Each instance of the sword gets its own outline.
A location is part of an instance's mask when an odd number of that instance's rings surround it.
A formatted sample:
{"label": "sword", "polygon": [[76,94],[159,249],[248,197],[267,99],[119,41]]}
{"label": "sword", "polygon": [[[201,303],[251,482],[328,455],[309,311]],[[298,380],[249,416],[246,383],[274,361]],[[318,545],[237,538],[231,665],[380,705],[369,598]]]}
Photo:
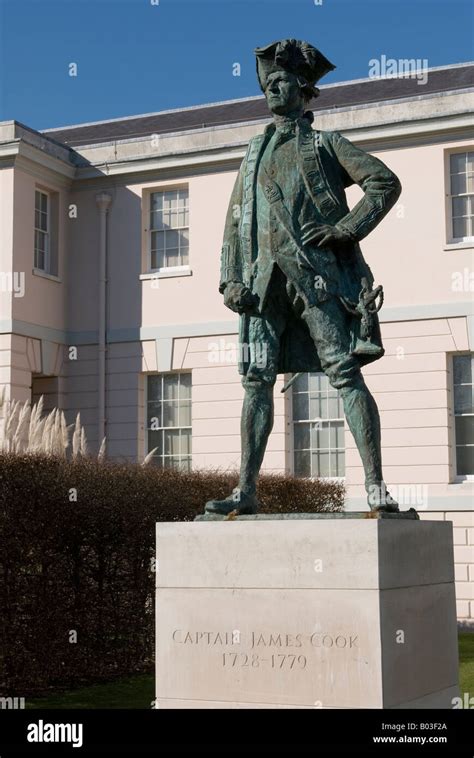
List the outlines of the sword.
{"label": "sword", "polygon": [[282,393],[286,392],[289,388],[303,372],[299,372],[295,374],[286,382],[281,390]]}

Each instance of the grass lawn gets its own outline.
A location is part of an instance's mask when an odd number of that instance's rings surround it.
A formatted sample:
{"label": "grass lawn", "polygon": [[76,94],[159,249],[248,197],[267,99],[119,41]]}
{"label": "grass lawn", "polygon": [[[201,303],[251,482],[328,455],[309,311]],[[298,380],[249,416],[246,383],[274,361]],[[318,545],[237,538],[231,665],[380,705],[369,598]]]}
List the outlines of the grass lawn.
{"label": "grass lawn", "polygon": [[149,709],[154,698],[154,674],[143,674],[133,676],[108,683],[89,686],[66,692],[48,695],[47,697],[30,700],[26,699],[26,708],[73,709]]}
{"label": "grass lawn", "polygon": [[[146,709],[151,708],[151,703],[154,698],[154,675],[138,675],[105,684],[95,685],[67,692],[36,699],[26,702],[26,708],[69,709]],[[459,633],[460,687],[461,695],[467,692],[474,697],[474,633]]]}
{"label": "grass lawn", "polygon": [[464,632],[459,634],[459,648],[460,670],[460,689],[461,693],[469,693],[472,698],[474,695],[474,633],[468,633]]}

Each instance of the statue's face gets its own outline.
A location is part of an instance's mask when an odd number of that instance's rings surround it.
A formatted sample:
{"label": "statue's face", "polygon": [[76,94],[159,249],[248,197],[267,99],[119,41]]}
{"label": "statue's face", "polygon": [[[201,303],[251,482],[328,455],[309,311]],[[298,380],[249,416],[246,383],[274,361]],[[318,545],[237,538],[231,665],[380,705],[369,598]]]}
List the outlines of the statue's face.
{"label": "statue's face", "polygon": [[292,74],[284,71],[279,71],[273,73],[268,76],[265,95],[269,109],[275,114],[282,115],[299,110],[304,106],[304,98],[296,77]]}

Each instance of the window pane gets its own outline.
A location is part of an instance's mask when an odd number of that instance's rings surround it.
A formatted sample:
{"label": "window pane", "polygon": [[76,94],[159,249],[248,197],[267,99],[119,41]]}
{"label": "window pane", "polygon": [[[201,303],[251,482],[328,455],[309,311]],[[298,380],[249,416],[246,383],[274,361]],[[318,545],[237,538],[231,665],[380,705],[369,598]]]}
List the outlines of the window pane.
{"label": "window pane", "polygon": [[312,448],[320,448],[318,449],[328,450],[330,446],[330,438],[329,425],[325,424],[320,427],[315,426],[312,438]]}
{"label": "window pane", "polygon": [[454,376],[454,384],[463,384],[472,383],[472,360],[471,356],[467,355],[465,356],[455,356],[453,360]]}
{"label": "window pane", "polygon": [[35,234],[35,247],[39,250],[46,252],[47,250],[47,236],[44,232],[40,231],[36,231]]}
{"label": "window pane", "polygon": [[41,194],[41,209],[43,213],[47,213],[48,207],[48,198],[46,194],[42,193]]}
{"label": "window pane", "polygon": [[179,244],[181,248],[183,247],[187,248],[189,244],[189,231],[187,230],[182,230],[177,233],[178,235]]}
{"label": "window pane", "polygon": [[340,449],[345,449],[345,439],[344,422],[342,421],[335,424],[336,428],[336,447]]}
{"label": "window pane", "polygon": [[322,418],[326,418],[327,402],[325,395],[317,393],[309,396],[309,414],[308,418],[314,420]]}
{"label": "window pane", "polygon": [[179,419],[180,419],[179,423],[181,427],[186,426],[191,426],[192,421],[191,418],[191,400],[185,400],[180,403],[180,410]]}
{"label": "window pane", "polygon": [[304,449],[310,449],[310,428],[309,424],[302,423],[294,424],[294,446],[295,450]]}
{"label": "window pane", "polygon": [[470,475],[474,474],[474,447],[456,447],[457,471],[457,475]]}
{"label": "window pane", "polygon": [[340,477],[344,477],[345,475],[345,453],[343,452],[337,452],[336,455],[336,461],[337,471],[336,475]]}
{"label": "window pane", "polygon": [[473,385],[459,385],[454,387],[454,399],[455,413],[457,414],[474,413],[473,392]]}
{"label": "window pane", "polygon": [[163,395],[164,399],[178,399],[179,375],[165,375],[163,378]]}
{"label": "window pane", "polygon": [[165,234],[165,239],[166,249],[173,248],[178,248],[179,244],[179,233],[176,231],[167,230]]}
{"label": "window pane", "polygon": [[474,445],[474,416],[459,416],[455,418],[456,442],[457,445],[465,445],[467,444]]}
{"label": "window pane", "polygon": [[34,262],[35,268],[45,271],[45,257],[43,252],[39,250],[35,250],[35,264]]}
{"label": "window pane", "polygon": [[180,434],[179,430],[175,430],[171,431],[164,431],[164,451],[165,455],[171,454],[172,455],[179,455],[180,451]]}
{"label": "window pane", "polygon": [[453,238],[462,238],[468,236],[467,218],[453,218]]}
{"label": "window pane", "polygon": [[466,174],[455,174],[451,176],[451,194],[454,195],[462,194],[466,192]]}
{"label": "window pane", "polygon": [[457,217],[464,216],[468,215],[468,197],[457,197],[452,200],[453,217]]}
{"label": "window pane", "polygon": [[330,459],[329,452],[313,452],[312,455],[312,472],[313,476],[326,477],[331,476],[330,469]]}
{"label": "window pane", "polygon": [[474,191],[474,174],[471,174],[467,176],[467,192],[469,193],[473,193]]}
{"label": "window pane", "polygon": [[309,418],[308,413],[308,394],[295,394],[293,397],[293,415],[295,420],[306,420]]}
{"label": "window pane", "polygon": [[151,247],[152,251],[155,250],[162,250],[164,247],[164,232],[156,231],[151,232]]}
{"label": "window pane", "polygon": [[180,265],[179,253],[178,249],[166,249],[166,267],[173,267]]}
{"label": "window pane", "polygon": [[308,387],[309,391],[314,392],[326,391],[327,385],[327,379],[325,375],[316,373],[307,374],[308,380]]}
{"label": "window pane", "polygon": [[464,152],[462,153],[457,153],[451,154],[450,159],[450,168],[451,174],[456,174],[466,172],[466,153]]}
{"label": "window pane", "polygon": [[178,212],[172,212],[170,215],[170,220],[169,222],[170,228],[175,229],[179,227],[180,226],[179,221],[179,216]]}
{"label": "window pane", "polygon": [[151,193],[150,203],[150,207],[152,211],[161,210],[163,206],[163,195],[161,192]]}
{"label": "window pane", "polygon": [[176,201],[176,192],[174,191],[167,191],[163,193],[163,207],[166,209],[170,209],[172,206]]}
{"label": "window pane", "polygon": [[337,428],[335,424],[336,423],[331,422],[329,425],[329,443],[331,450],[334,450],[337,446]]}
{"label": "window pane", "polygon": [[295,459],[294,464],[295,476],[300,477],[307,477],[311,476],[310,461],[310,451],[295,451]]}
{"label": "window pane", "polygon": [[183,373],[179,375],[179,397],[182,399],[191,398],[191,373]]}
{"label": "window pane", "polygon": [[155,455],[162,455],[163,451],[163,433],[160,429],[160,431],[148,431],[148,451],[151,452],[155,448],[157,448]]}
{"label": "window pane", "polygon": [[329,397],[328,400],[328,405],[327,418],[338,418],[339,414],[339,405],[337,397]]}
{"label": "window pane", "polygon": [[161,402],[157,401],[158,402],[148,402],[147,407],[147,427],[155,430],[163,426],[163,415],[162,406]]}
{"label": "window pane", "polygon": [[41,193],[38,191],[36,191],[35,194],[35,210],[38,210],[38,212],[41,208]]}
{"label": "window pane", "polygon": [[147,381],[147,392],[149,400],[157,400],[161,399],[161,393],[162,377],[157,375],[149,375]]}
{"label": "window pane", "polygon": [[181,430],[181,441],[180,443],[181,449],[180,451],[182,455],[187,455],[191,453],[191,430]]}
{"label": "window pane", "polygon": [[173,401],[163,402],[163,427],[179,427],[179,411],[177,403]]}
{"label": "window pane", "polygon": [[474,172],[474,152],[469,152],[467,155],[467,169],[468,173],[470,172]]}
{"label": "window pane", "polygon": [[150,225],[151,229],[162,230],[164,227],[163,220],[163,216],[161,212],[151,212],[150,217]]}
{"label": "window pane", "polygon": [[165,259],[163,250],[156,251],[151,251],[151,269],[160,269],[165,267]]}

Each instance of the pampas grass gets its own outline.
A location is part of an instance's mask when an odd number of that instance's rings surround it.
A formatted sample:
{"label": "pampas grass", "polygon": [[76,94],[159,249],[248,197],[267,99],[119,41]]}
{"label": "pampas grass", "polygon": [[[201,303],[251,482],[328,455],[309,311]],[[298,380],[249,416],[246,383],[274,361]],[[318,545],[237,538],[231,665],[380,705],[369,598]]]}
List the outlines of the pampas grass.
{"label": "pampas grass", "polygon": [[[3,417],[0,422],[0,452],[44,454],[56,457],[69,458],[88,457],[88,447],[85,431],[81,424],[80,413],[77,414],[75,424],[67,425],[64,412],[55,408],[45,415],[43,411],[44,403],[43,396],[32,406],[27,400],[23,405],[18,401],[5,401],[3,389],[0,395],[0,409]],[[105,438],[99,453],[99,458],[103,459],[105,455]]]}
{"label": "pampas grass", "polygon": [[[27,400],[23,405],[18,401],[4,401],[4,386],[0,393],[0,412],[3,417],[0,421],[0,452],[44,454],[56,457],[77,459],[90,457],[88,443],[82,421],[78,412],[74,424],[67,425],[64,412],[56,408],[45,415],[43,411],[44,403],[43,396],[32,406]],[[104,436],[96,459],[102,462],[106,461],[106,439]],[[157,447],[147,454],[142,464],[144,467],[150,463],[157,449]]]}

